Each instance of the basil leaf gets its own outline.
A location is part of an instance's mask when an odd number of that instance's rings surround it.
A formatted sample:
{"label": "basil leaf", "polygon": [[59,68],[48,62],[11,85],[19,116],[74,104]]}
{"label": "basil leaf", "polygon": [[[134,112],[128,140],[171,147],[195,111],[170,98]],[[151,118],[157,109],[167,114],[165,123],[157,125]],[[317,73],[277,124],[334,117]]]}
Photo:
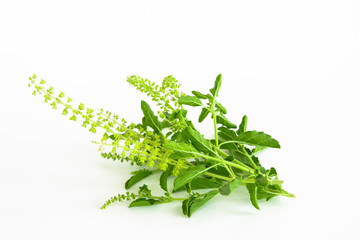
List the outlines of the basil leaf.
{"label": "basil leaf", "polygon": [[[190,183],[190,186],[192,190],[206,189],[217,188],[221,187],[223,185],[220,181],[216,181],[208,178],[201,177],[193,179]],[[177,192],[185,190],[185,187],[182,187],[172,192]]]}
{"label": "basil leaf", "polygon": [[181,142],[179,143],[174,141],[170,141],[165,144],[164,143],[164,148],[174,151],[175,152],[170,155],[170,158],[175,159],[182,159],[180,158],[186,159],[195,157],[195,156],[200,153],[190,144],[183,142]]}
{"label": "basil leaf", "polygon": [[129,179],[126,181],[125,185],[125,189],[128,189],[145,178],[152,174],[152,171],[144,169],[143,170],[135,171],[133,176]]}
{"label": "basil leaf", "polygon": [[259,146],[255,147],[252,151],[253,154],[257,153],[266,149],[267,147],[262,146]]}
{"label": "basil leaf", "polygon": [[216,119],[217,123],[221,124],[229,128],[236,128],[236,125],[232,123],[221,113],[220,114],[216,116]]}
{"label": "basil leaf", "polygon": [[208,99],[209,97],[210,96],[201,93],[197,91],[192,91],[193,95],[200,99]]}
{"label": "basil leaf", "polygon": [[181,96],[178,101],[180,103],[178,104],[183,104],[191,106],[202,106],[202,103],[200,99],[194,96],[190,96],[186,95],[187,96]]}
{"label": "basil leaf", "polygon": [[167,180],[170,175],[171,177],[172,171],[174,166],[172,165],[171,165],[161,174],[160,179],[160,187],[167,192],[168,192]]}
{"label": "basil leaf", "polygon": [[240,178],[242,177],[234,179],[232,182],[226,184],[220,188],[219,189],[220,194],[223,195],[230,195],[233,190],[234,190],[242,184],[242,178]]}
{"label": "basil leaf", "polygon": [[215,82],[214,86],[211,90],[210,88],[210,91],[213,95],[214,97],[218,96],[218,93],[222,83],[222,76],[223,75],[219,74],[216,79]]}
{"label": "basil leaf", "polygon": [[174,183],[174,190],[176,190],[181,187],[188,183],[194,179],[205,174],[207,171],[217,165],[213,165],[208,168],[203,167],[205,166],[199,165],[197,166],[191,166],[188,168],[181,171],[179,175],[175,178]]}
{"label": "basil leaf", "polygon": [[151,109],[150,107],[145,101],[141,101],[141,108],[143,112],[144,116],[143,120],[143,124],[152,128],[155,132],[159,132],[160,133],[162,129],[162,125]]}
{"label": "basil leaf", "polygon": [[252,131],[248,131],[239,135],[239,136],[236,140],[242,143],[250,145],[265,147],[278,148],[280,148],[279,142],[271,137],[270,135],[266,134],[263,132]]}
{"label": "basil leaf", "polygon": [[194,202],[195,198],[194,196],[190,196],[189,198],[184,200],[182,203],[182,210],[184,215],[187,216],[188,216],[189,212],[189,208],[193,202]]}
{"label": "basil leaf", "polygon": [[257,193],[257,199],[260,200],[265,198],[266,200],[267,201],[268,201],[272,198],[278,195],[267,192],[260,188],[258,188]]}
{"label": "basil leaf", "polygon": [[210,112],[207,108],[202,108],[202,110],[199,116],[199,117],[198,121],[201,122],[207,117]]}
{"label": "basil leaf", "polygon": [[241,122],[237,131],[238,136],[239,135],[245,132],[247,127],[247,117],[245,114],[242,119],[242,122]]}
{"label": "basil leaf", "polygon": [[227,141],[235,140],[237,137],[236,133],[234,131],[224,127],[219,127],[218,130],[219,130],[218,135],[222,138]]}
{"label": "basil leaf", "polygon": [[271,167],[271,169],[266,171],[266,174],[270,177],[278,176],[277,175],[277,173],[275,168]]}
{"label": "basil leaf", "polygon": [[147,198],[149,199],[143,198],[139,198],[130,203],[129,207],[145,206],[149,206],[159,204],[163,202],[155,199]]}
{"label": "basil leaf", "polygon": [[269,181],[268,180],[265,176],[261,175],[257,175],[255,179],[257,184],[262,187],[267,187],[269,185]]}
{"label": "basil leaf", "polygon": [[190,140],[192,144],[198,151],[210,154],[210,153],[215,154],[215,153],[210,142],[206,139],[205,139],[203,135],[202,135],[197,131],[190,127],[187,127],[183,130],[182,135],[185,137],[189,140]]}
{"label": "basil leaf", "polygon": [[246,185],[246,186],[250,195],[250,199],[252,204],[256,209],[260,210],[257,200],[257,191],[258,187],[255,185],[257,184],[249,183],[247,184]]}
{"label": "basil leaf", "polygon": [[192,217],[190,216],[197,210],[208,202],[218,194],[220,192],[217,190],[213,190],[209,192],[203,197],[201,198],[196,198],[189,207],[188,213],[188,217]]}
{"label": "basil leaf", "polygon": [[226,108],[219,103],[217,102],[216,101],[215,105],[220,111],[221,113],[226,114],[227,112]]}

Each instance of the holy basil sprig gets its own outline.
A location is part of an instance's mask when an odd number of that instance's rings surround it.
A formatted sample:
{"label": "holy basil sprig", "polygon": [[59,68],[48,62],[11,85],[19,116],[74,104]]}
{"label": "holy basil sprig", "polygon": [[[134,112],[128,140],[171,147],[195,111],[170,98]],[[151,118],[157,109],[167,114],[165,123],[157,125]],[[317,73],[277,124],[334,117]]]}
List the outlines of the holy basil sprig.
{"label": "holy basil sprig", "polygon": [[[226,116],[227,110],[217,99],[222,81],[221,73],[216,79],[214,86],[207,94],[192,90],[192,95],[185,95],[179,91],[180,85],[174,77],[170,76],[166,77],[160,85],[137,76],[128,77],[127,82],[150,97],[160,108],[156,115],[147,102],[141,101],[141,109],[144,115],[140,123],[128,123],[124,118],[120,118],[115,114],[102,109],[96,110],[87,107],[81,102],[76,108],[72,103],[72,99],[65,96],[65,92],[55,93],[53,87],[44,88],[46,83],[42,78],[39,82],[35,74],[30,79],[29,87],[34,87],[33,95],[42,94],[45,101],[55,109],[61,106],[63,115],[68,116],[70,120],[77,121],[81,120],[83,127],[94,133],[102,130],[102,139],[93,143],[98,143],[102,158],[124,161],[139,167],[125,183],[125,189],[130,189],[144,181],[151,175],[158,175],[160,188],[164,191],[163,196],[154,196],[146,184],[141,185],[136,193],[118,194],[104,203],[102,209],[116,202],[131,201],[129,207],[156,205],[176,201],[182,201],[182,212],[189,217],[198,209],[218,195],[229,196],[237,188],[243,186],[247,188],[253,206],[259,210],[258,200],[264,199],[269,200],[277,196],[295,197],[281,188],[283,181],[279,180],[275,168],[265,169],[260,163],[256,154],[267,148],[280,148],[279,142],[266,133],[253,130],[247,130],[247,116],[243,117],[239,125],[234,124]],[[197,122],[203,122],[207,117],[211,117],[214,130],[214,139],[207,139],[196,129],[194,124],[187,116],[186,106],[202,108]],[[173,197],[181,191],[187,191],[188,197]],[[170,178],[174,179],[172,188],[168,183]]]}

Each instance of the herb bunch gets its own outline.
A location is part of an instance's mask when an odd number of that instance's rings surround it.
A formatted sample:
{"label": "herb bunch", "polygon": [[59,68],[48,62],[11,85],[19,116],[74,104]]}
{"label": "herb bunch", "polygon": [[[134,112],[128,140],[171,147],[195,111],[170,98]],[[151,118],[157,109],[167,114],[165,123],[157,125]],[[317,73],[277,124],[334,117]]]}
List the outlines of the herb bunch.
{"label": "herb bunch", "polygon": [[[65,96],[65,92],[55,93],[53,87],[45,88],[46,83],[42,78],[39,82],[35,74],[30,79],[29,87],[34,87],[33,95],[43,95],[45,102],[55,109],[61,106],[63,115],[68,116],[71,121],[82,121],[82,127],[86,128],[91,132],[95,133],[101,130],[103,135],[100,141],[93,141],[98,144],[103,158],[128,162],[139,167],[125,183],[125,189],[130,189],[136,184],[145,180],[148,176],[159,173],[159,185],[164,192],[162,196],[154,196],[145,183],[135,192],[116,195],[107,200],[101,208],[103,209],[116,202],[131,201],[129,207],[142,206],[148,206],[176,201],[182,201],[182,213],[189,217],[198,209],[204,205],[217,195],[228,196],[237,188],[243,186],[247,188],[253,206],[259,210],[258,200],[264,199],[268,201],[277,196],[295,197],[281,188],[283,181],[279,180],[275,168],[266,169],[261,164],[256,154],[267,148],[280,148],[279,142],[266,133],[253,130],[247,130],[247,115],[243,117],[241,123],[237,126],[226,118],[227,109],[216,100],[223,80],[220,73],[215,80],[214,86],[207,94],[192,90],[192,95],[186,95],[179,91],[180,85],[174,77],[170,76],[166,77],[160,85],[137,76],[128,77],[127,82],[151,98],[160,109],[156,115],[147,102],[141,101],[143,116],[141,123],[129,123],[124,119],[113,113],[103,109],[95,110],[80,103],[75,107],[71,98]],[[214,130],[214,139],[206,139],[195,127],[193,123],[187,116],[187,110],[183,107],[198,107],[202,109],[197,122],[201,122],[208,117],[212,118]],[[184,198],[174,197],[179,191],[186,191],[188,196]],[[173,186],[169,188],[168,179],[174,178]]]}

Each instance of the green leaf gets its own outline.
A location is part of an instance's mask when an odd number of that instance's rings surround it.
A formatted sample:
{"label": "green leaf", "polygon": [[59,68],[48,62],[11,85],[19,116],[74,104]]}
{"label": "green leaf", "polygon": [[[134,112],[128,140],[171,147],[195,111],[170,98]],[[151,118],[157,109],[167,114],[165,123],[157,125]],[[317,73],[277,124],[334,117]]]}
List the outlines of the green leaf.
{"label": "green leaf", "polygon": [[219,191],[221,195],[230,195],[233,190],[234,190],[242,184],[242,178],[240,177],[235,179],[231,182],[224,185],[223,187],[219,188]]}
{"label": "green leaf", "polygon": [[239,135],[245,132],[247,127],[247,117],[245,114],[242,119],[242,122],[241,122],[237,131],[238,136]]}
{"label": "green leaf", "polygon": [[190,140],[193,146],[199,151],[210,154],[210,153],[215,154],[215,152],[213,151],[211,143],[206,139],[205,139],[203,135],[202,135],[197,131],[190,127],[187,127],[183,130],[182,135],[187,138],[186,139]]}
{"label": "green leaf", "polygon": [[203,167],[205,166],[199,165],[197,166],[191,166],[188,168],[181,171],[179,175],[175,178],[174,183],[174,190],[176,190],[181,187],[188,183],[194,179],[205,174],[208,170],[212,168],[217,165],[213,165],[208,168]]}
{"label": "green leaf", "polygon": [[259,206],[257,202],[257,191],[258,187],[255,185],[257,184],[249,183],[247,184],[246,185],[246,186],[250,195],[250,199],[252,204],[256,209],[260,210]]}
{"label": "green leaf", "polygon": [[265,176],[261,175],[257,175],[255,179],[257,184],[262,187],[265,187],[269,185],[269,181],[268,180]]}
{"label": "green leaf", "polygon": [[195,198],[194,196],[190,196],[189,198],[184,200],[182,203],[182,210],[184,215],[189,216],[189,209],[192,203],[194,202]]}
{"label": "green leaf", "polygon": [[147,198],[149,199],[143,198],[139,198],[137,199],[130,204],[129,207],[146,206],[150,206],[162,203],[163,202],[155,199]]}
{"label": "green leaf", "polygon": [[151,171],[144,169],[142,170],[141,170],[134,172],[134,176],[127,180],[125,184],[125,188],[128,189],[145,178],[152,174],[152,171]]}
{"label": "green leaf", "polygon": [[260,200],[266,198],[267,202],[268,201],[272,198],[279,195],[274,194],[264,191],[264,189],[258,188],[257,193],[257,199]]}
{"label": "green leaf", "polygon": [[271,169],[266,171],[267,176],[272,177],[277,176],[277,172],[275,168],[271,167]]}
{"label": "green leaf", "polygon": [[188,217],[191,217],[192,214],[201,207],[203,206],[218,194],[220,192],[217,190],[213,190],[209,192],[204,196],[205,197],[199,198],[194,199],[192,203],[189,207],[188,213]]}
{"label": "green leaf", "polygon": [[218,175],[226,177],[231,177],[230,173],[225,169],[227,168],[220,166],[215,167],[217,168],[213,168],[208,171],[208,172],[217,174]]}
{"label": "green leaf", "polygon": [[217,102],[216,101],[215,105],[220,111],[221,113],[226,114],[227,112],[226,108],[219,103]]}
{"label": "green leaf", "polygon": [[239,135],[239,136],[236,140],[242,143],[250,145],[265,147],[278,148],[280,148],[279,142],[271,137],[270,135],[266,134],[263,132],[252,131],[248,131]]}
{"label": "green leaf", "polygon": [[162,125],[151,109],[149,105],[144,101],[141,101],[141,108],[143,112],[144,115],[143,122],[147,126],[151,127],[154,131],[160,133],[162,129]]}
{"label": "green leaf", "polygon": [[252,151],[253,154],[257,153],[266,149],[267,147],[262,146],[259,146],[255,147]]}
{"label": "green leaf", "polygon": [[179,104],[183,104],[191,106],[202,106],[202,103],[200,99],[194,96],[190,96],[186,95],[187,96],[181,96],[179,99]]}
{"label": "green leaf", "polygon": [[109,137],[110,136],[106,133],[104,133],[102,139],[101,140],[102,142],[107,140]]}
{"label": "green leaf", "polygon": [[222,83],[222,76],[223,75],[219,74],[216,79],[215,82],[214,86],[211,90],[210,88],[210,91],[213,95],[214,97],[218,96],[218,93]]}
{"label": "green leaf", "polygon": [[201,122],[207,117],[210,112],[207,108],[202,108],[202,110],[199,116],[199,117],[198,121]]}
{"label": "green leaf", "polygon": [[[206,189],[217,188],[221,187],[223,184],[219,181],[214,180],[207,178],[201,177],[193,179],[190,183],[190,186],[192,190]],[[172,192],[177,192],[185,190],[185,187],[180,187],[182,188],[179,188],[175,191]]]}
{"label": "green leaf", "polygon": [[165,144],[164,143],[164,148],[167,149],[174,151],[169,157],[173,159],[186,159],[195,157],[195,156],[200,153],[190,144],[183,142],[177,143],[179,142],[170,141]]}
{"label": "green leaf", "polygon": [[236,125],[232,123],[221,113],[220,114],[216,116],[216,119],[217,123],[221,124],[229,128],[236,128]]}
{"label": "green leaf", "polygon": [[169,176],[171,176],[173,170],[173,166],[171,165],[161,174],[160,179],[160,186],[164,191],[168,192],[167,180]]}
{"label": "green leaf", "polygon": [[209,97],[210,96],[201,93],[197,91],[192,91],[193,95],[200,99],[208,99]]}
{"label": "green leaf", "polygon": [[34,73],[32,77],[34,79],[36,79],[37,77]]}
{"label": "green leaf", "polygon": [[[237,138],[237,137],[236,133],[232,130],[229,129],[225,127],[219,127],[218,130],[218,135],[220,138],[222,140],[227,141],[232,141]],[[222,141],[220,141],[221,145],[220,148],[223,149],[232,149],[237,150],[238,148],[237,144],[233,143],[224,143],[224,145]]]}
{"label": "green leaf", "polygon": [[218,130],[219,130],[218,135],[222,138],[227,141],[235,140],[237,137],[236,133],[234,131],[224,127],[219,127]]}

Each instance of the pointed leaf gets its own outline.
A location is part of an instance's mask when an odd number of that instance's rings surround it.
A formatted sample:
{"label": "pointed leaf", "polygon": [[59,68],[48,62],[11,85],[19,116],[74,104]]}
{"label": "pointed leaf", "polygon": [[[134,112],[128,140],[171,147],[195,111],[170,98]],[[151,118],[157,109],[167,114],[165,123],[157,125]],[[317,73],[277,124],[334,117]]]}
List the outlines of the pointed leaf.
{"label": "pointed leaf", "polygon": [[165,144],[164,143],[164,148],[174,151],[175,152],[170,155],[170,158],[175,159],[182,159],[180,158],[186,159],[195,157],[195,156],[200,153],[190,144],[183,142],[181,142],[179,143],[174,141],[170,141]]}
{"label": "pointed leaf", "polygon": [[147,198],[149,199],[143,198],[139,198],[137,199],[130,204],[129,207],[145,206],[149,206],[159,204],[163,202],[160,201],[155,199]]}
{"label": "pointed leaf", "polygon": [[250,195],[250,199],[252,204],[256,209],[260,210],[257,200],[257,191],[258,187],[255,185],[257,184],[249,183],[247,184],[246,185],[246,186]]}
{"label": "pointed leaf", "polygon": [[210,112],[207,108],[202,108],[202,110],[199,117],[198,121],[201,122],[207,117]]}
{"label": "pointed leaf", "polygon": [[217,195],[220,192],[217,190],[213,190],[209,192],[203,197],[201,198],[196,198],[189,207],[188,216],[189,217],[191,217],[192,214],[201,207],[203,206]]}
{"label": "pointed leaf", "polygon": [[188,183],[194,179],[205,174],[208,170],[218,165],[213,165],[208,168],[203,167],[205,166],[199,165],[197,166],[191,166],[188,168],[181,171],[179,175],[175,178],[174,183],[174,190],[176,190],[181,187]]}
{"label": "pointed leaf", "polygon": [[242,119],[242,122],[241,122],[237,131],[238,136],[239,135],[245,132],[246,132],[247,124],[247,117],[245,114]]}
{"label": "pointed leaf", "polygon": [[152,174],[152,171],[151,171],[144,169],[142,170],[141,170],[134,172],[134,176],[127,180],[125,184],[125,188],[128,189],[145,178]]}
{"label": "pointed leaf", "polygon": [[143,124],[150,127],[156,132],[161,132],[162,127],[160,122],[153,112],[150,107],[145,101],[141,101],[141,108],[143,112],[144,116],[143,120]]}
{"label": "pointed leaf", "polygon": [[179,101],[179,104],[183,104],[191,106],[202,106],[202,103],[200,99],[194,96],[190,96],[186,95],[187,96],[181,96],[178,101]]}
{"label": "pointed leaf", "polygon": [[168,191],[167,180],[169,176],[171,176],[173,170],[173,166],[171,165],[161,174],[160,179],[160,187],[167,192]]}
{"label": "pointed leaf", "polygon": [[218,124],[221,124],[229,128],[236,128],[236,125],[232,123],[221,113],[220,114],[216,116],[216,120]]}
{"label": "pointed leaf", "polygon": [[192,91],[193,95],[200,99],[208,99],[209,97],[210,96],[201,93],[197,91]]}
{"label": "pointed leaf", "polygon": [[227,141],[235,140],[237,137],[236,133],[232,130],[229,129],[225,127],[219,127],[218,130],[219,130],[218,135],[222,138]]}
{"label": "pointed leaf", "polygon": [[199,151],[210,154],[210,153],[215,154],[215,152],[213,151],[211,143],[206,139],[205,139],[203,135],[202,135],[197,131],[190,127],[187,127],[183,130],[182,135],[185,137],[189,140],[190,140],[193,146]]}
{"label": "pointed leaf", "polygon": [[250,145],[265,147],[278,148],[280,148],[279,142],[271,137],[270,135],[266,134],[263,132],[252,131],[248,131],[239,135],[239,136],[236,140],[242,143]]}
{"label": "pointed leaf", "polygon": [[257,153],[266,149],[268,147],[260,146],[256,146],[252,151],[253,154]]}
{"label": "pointed leaf", "polygon": [[223,75],[219,74],[216,79],[215,82],[214,86],[211,90],[210,88],[210,91],[215,97],[218,96],[218,93],[222,83],[222,76]]}
{"label": "pointed leaf", "polygon": [[182,210],[184,215],[187,216],[188,216],[189,212],[189,208],[195,199],[195,197],[193,196],[188,197],[190,198],[185,199],[182,203]]}
{"label": "pointed leaf", "polygon": [[217,102],[216,101],[215,105],[220,111],[221,113],[226,114],[227,112],[226,108],[219,103]]}

